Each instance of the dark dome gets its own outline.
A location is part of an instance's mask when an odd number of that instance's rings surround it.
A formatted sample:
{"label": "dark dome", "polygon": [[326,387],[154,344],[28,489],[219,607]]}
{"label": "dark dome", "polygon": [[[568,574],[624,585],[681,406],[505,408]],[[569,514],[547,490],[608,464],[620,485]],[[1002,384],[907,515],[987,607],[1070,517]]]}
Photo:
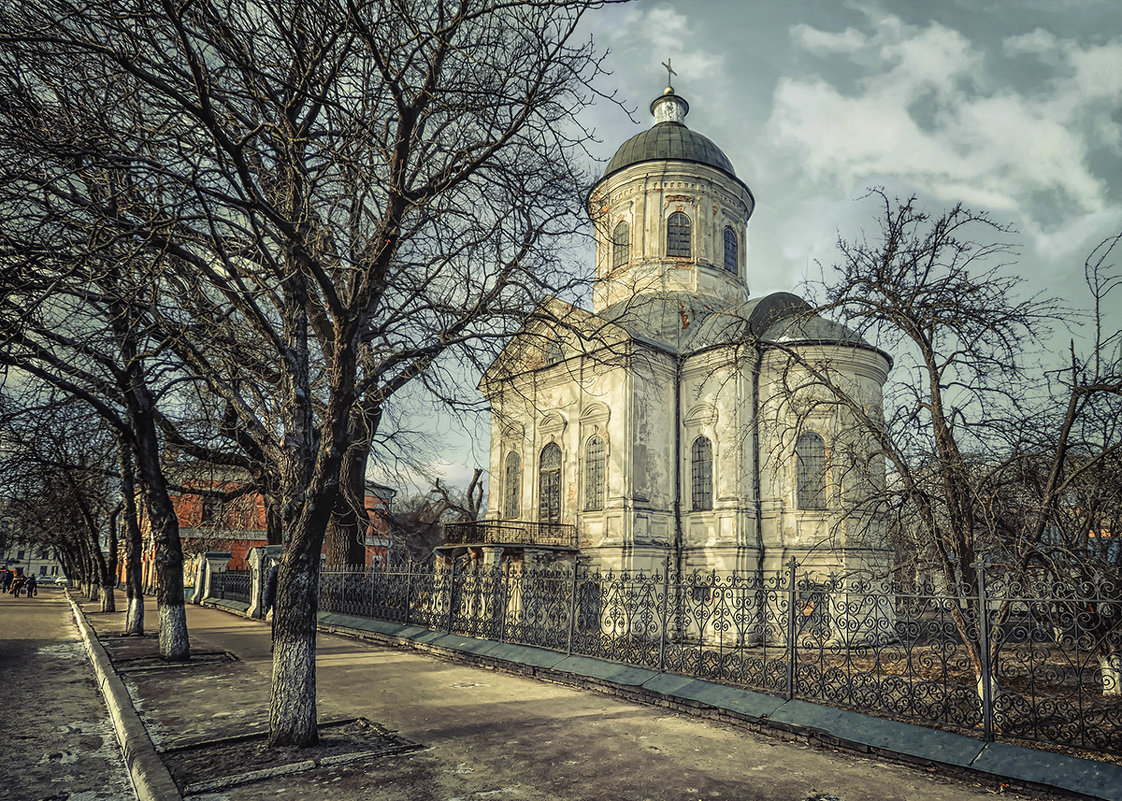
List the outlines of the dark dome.
{"label": "dark dome", "polygon": [[736,174],[730,160],[709,138],[692,131],[680,122],[661,122],[629,139],[622,144],[606,167],[604,177],[634,164],[650,161],[673,160],[689,161],[708,165],[716,168],[735,178]]}

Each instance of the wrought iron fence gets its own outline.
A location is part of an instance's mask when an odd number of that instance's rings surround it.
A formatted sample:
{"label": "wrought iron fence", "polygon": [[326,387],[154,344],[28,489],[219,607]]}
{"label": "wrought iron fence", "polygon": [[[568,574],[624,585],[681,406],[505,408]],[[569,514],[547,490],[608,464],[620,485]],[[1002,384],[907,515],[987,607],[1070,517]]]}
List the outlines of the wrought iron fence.
{"label": "wrought iron fence", "polygon": [[1122,592],[1107,582],[1044,595],[1009,585],[986,587],[984,570],[977,585],[939,590],[922,586],[901,587],[869,576],[822,577],[800,574],[794,562],[776,574],[599,573],[564,565],[541,570],[453,568],[430,565],[389,572],[363,570],[326,572],[321,576],[321,609],[595,657],[759,690],[781,696],[818,701],[999,739],[1040,741],[1120,754],[1122,747]]}
{"label": "wrought iron fence", "polygon": [[210,579],[210,586],[211,598],[229,600],[247,604],[250,604],[252,573],[250,569],[243,570],[230,570],[212,573]]}

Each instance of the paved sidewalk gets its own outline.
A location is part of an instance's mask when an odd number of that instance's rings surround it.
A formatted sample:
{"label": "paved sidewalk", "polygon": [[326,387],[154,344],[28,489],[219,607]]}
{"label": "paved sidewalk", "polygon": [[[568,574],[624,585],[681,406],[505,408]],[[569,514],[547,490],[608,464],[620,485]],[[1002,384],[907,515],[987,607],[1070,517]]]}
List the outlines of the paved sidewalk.
{"label": "paved sidewalk", "polygon": [[[425,801],[599,799],[735,799],[769,801],[960,801],[989,798],[1002,787],[950,778],[876,760],[756,735],[735,727],[620,701],[610,696],[450,662],[343,637],[319,635],[318,690],[320,721],[363,716],[423,746],[422,750],[256,782],[202,797],[211,801],[288,798],[356,799]],[[229,651],[239,660],[123,674],[155,744],[163,750],[186,742],[262,731],[266,726],[270,670],[269,627],[213,608],[187,607],[194,653]],[[90,616],[101,638],[121,628],[123,614]],[[1054,797],[1003,792],[1012,799]],[[155,608],[149,606],[147,621],[156,622]]]}
{"label": "paved sidewalk", "polygon": [[9,595],[0,595],[0,798],[16,801],[48,799],[83,801],[120,801],[134,798],[121,753],[73,618],[71,608],[60,589],[42,588],[35,599],[17,599]]}

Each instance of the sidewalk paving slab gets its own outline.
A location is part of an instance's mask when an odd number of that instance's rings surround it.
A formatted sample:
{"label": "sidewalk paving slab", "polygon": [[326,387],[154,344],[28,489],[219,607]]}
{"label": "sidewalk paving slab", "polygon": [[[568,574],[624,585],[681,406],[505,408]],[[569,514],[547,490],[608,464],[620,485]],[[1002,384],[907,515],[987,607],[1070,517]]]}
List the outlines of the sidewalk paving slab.
{"label": "sidewalk paving slab", "polygon": [[1098,762],[1063,754],[1050,753],[1003,743],[988,743],[972,763],[972,767],[996,776],[1012,778],[1020,781],[1057,786],[1072,792],[1115,801],[1122,798],[1122,766]]}
{"label": "sidewalk paving slab", "polygon": [[552,669],[557,672],[606,681],[625,686],[641,686],[658,675],[658,671],[639,667],[635,667],[593,658],[573,655],[566,657],[555,664]]}
{"label": "sidewalk paving slab", "polygon": [[982,749],[983,743],[976,739],[957,734],[792,699],[777,708],[769,717],[772,722],[826,733],[840,739],[935,762],[969,768]]}

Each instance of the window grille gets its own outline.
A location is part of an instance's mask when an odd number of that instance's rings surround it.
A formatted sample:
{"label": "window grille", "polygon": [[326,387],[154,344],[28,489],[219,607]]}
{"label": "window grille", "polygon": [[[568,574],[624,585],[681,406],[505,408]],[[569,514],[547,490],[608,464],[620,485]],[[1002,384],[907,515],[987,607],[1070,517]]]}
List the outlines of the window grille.
{"label": "window grille", "polygon": [[629,226],[627,222],[621,221],[615,226],[612,239],[612,267],[617,268],[625,264],[629,261]]}
{"label": "window grille", "polygon": [[560,344],[556,341],[551,341],[546,345],[544,357],[545,366],[551,366],[559,363],[564,360],[564,353]]}
{"label": "window grille", "polygon": [[606,449],[604,439],[597,435],[593,435],[586,444],[585,510],[590,511],[604,510],[605,489]]}
{"label": "window grille", "polygon": [[796,443],[797,481],[797,504],[799,509],[821,510],[826,508],[826,454],[824,441],[820,435],[814,432],[803,432]]}
{"label": "window grille", "polygon": [[694,441],[691,450],[692,510],[707,510],[712,509],[712,445],[708,438],[701,436]]}
{"label": "window grille", "polygon": [[549,444],[541,452],[539,460],[539,522],[559,523],[561,519],[560,501],[561,497],[561,450],[556,444]]}
{"label": "window grille", "polygon": [[738,240],[735,231],[730,227],[724,228],[724,269],[734,274],[738,273]]}
{"label": "window grille", "polygon": [[520,472],[521,468],[519,455],[515,452],[510,452],[506,460],[504,486],[505,490],[503,517],[509,520],[517,519],[520,512]]}
{"label": "window grille", "polygon": [[675,212],[668,217],[667,230],[667,255],[671,257],[691,257],[691,220],[684,212]]}

